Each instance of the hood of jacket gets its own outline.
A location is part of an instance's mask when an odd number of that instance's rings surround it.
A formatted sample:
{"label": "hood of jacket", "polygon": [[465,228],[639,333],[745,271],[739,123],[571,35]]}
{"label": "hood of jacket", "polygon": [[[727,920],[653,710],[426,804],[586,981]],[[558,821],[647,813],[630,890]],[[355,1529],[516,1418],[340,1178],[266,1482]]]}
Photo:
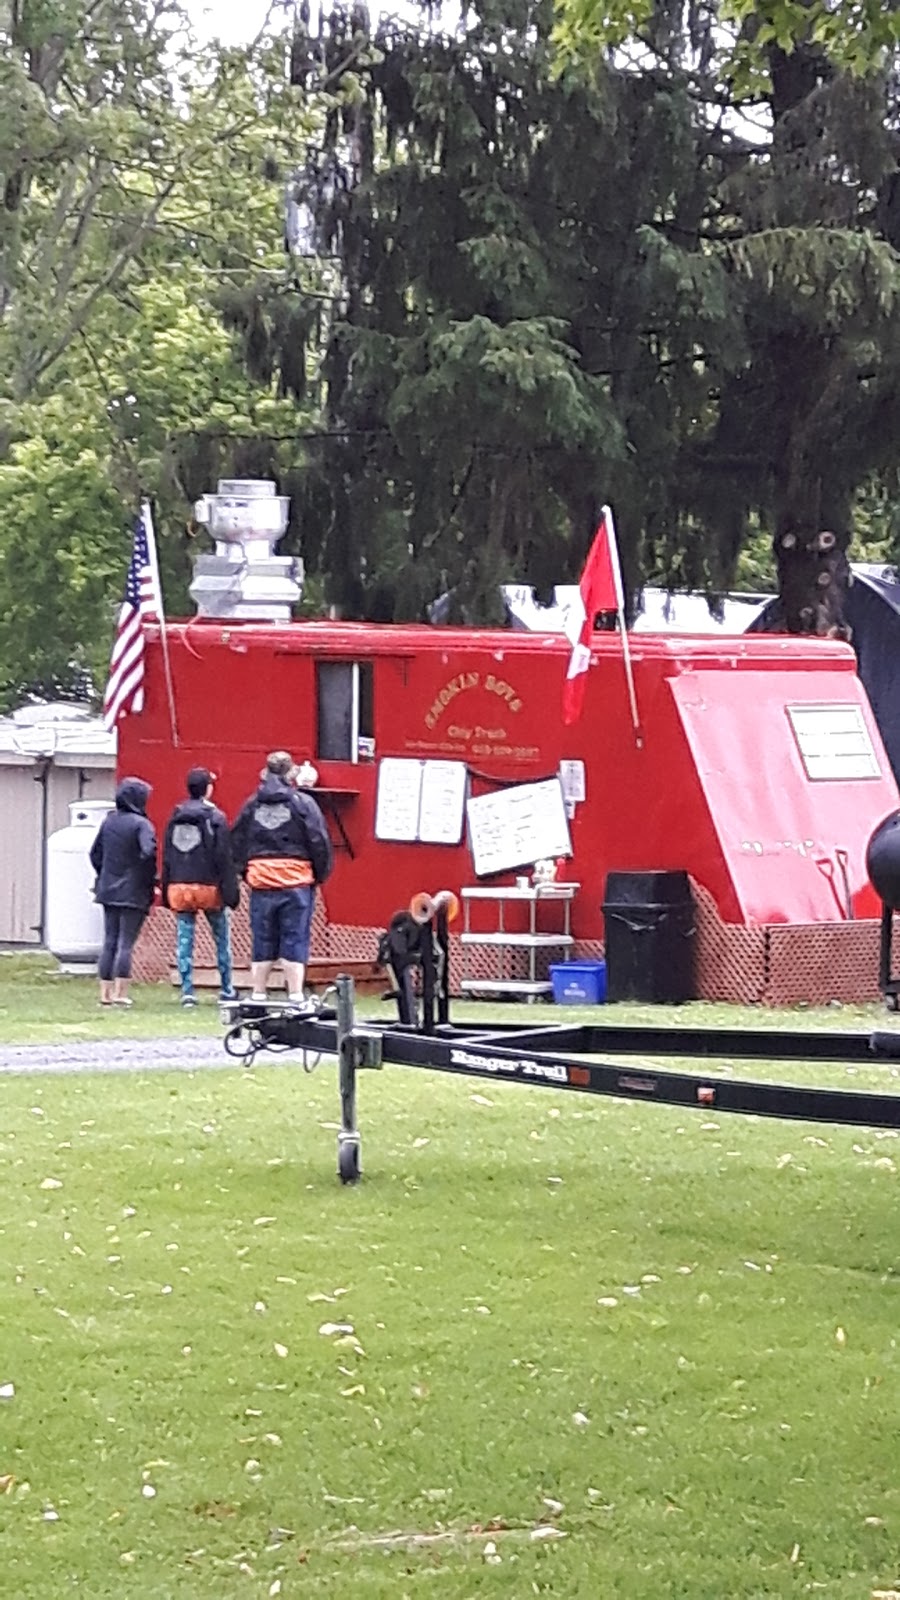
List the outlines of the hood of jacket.
{"label": "hood of jacket", "polygon": [[189,797],[177,803],[172,814],[172,820],[211,820],[223,815],[211,802],[202,798]]}
{"label": "hood of jacket", "polygon": [[256,799],[261,802],[270,802],[280,799],[289,799],[296,795],[296,789],[283,778],[272,774],[267,774],[260,784],[256,794]]}
{"label": "hood of jacket", "polygon": [[115,799],[116,809],[123,812],[130,812],[140,815],[145,815],[147,803],[152,790],[150,785],[145,781],[135,777],[126,777],[117,787]]}

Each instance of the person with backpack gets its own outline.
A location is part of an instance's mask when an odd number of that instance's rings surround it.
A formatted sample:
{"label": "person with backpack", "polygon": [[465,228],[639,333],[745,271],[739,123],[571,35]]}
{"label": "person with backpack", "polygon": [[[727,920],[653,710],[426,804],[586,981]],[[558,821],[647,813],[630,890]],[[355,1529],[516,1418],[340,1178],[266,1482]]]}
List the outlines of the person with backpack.
{"label": "person with backpack", "polygon": [[236,908],[239,902],[239,885],[233,857],[229,827],[224,813],[212,803],[215,775],[204,767],[194,767],[188,772],[186,782],[188,798],[174,807],[165,831],[162,861],[162,903],[176,913],[176,957],[181,989],[181,1004],[187,1008],[195,1005],[193,966],[197,914],[205,914],[213,937],[223,1000],[235,999],[228,911]]}
{"label": "person with backpack", "polygon": [[277,750],[268,756],[257,791],[248,799],[231,829],[235,860],[250,889],[250,914],[252,941],[252,999],[265,1002],[272,966],[280,960],[290,1002],[304,1004],[304,986],[316,886],[325,882],[332,868],[332,848],[323,814],[312,795],[296,786],[296,768],[291,754]]}
{"label": "person with backpack", "polygon": [[89,858],[96,875],[94,897],[104,910],[104,939],[98,962],[101,1005],[130,1007],[132,1003],[128,993],[134,945],[151,904],[156,881],[157,851],[156,833],[145,812],[152,787],[142,779],[126,776],[117,787],[114,809],[104,819],[90,849]]}

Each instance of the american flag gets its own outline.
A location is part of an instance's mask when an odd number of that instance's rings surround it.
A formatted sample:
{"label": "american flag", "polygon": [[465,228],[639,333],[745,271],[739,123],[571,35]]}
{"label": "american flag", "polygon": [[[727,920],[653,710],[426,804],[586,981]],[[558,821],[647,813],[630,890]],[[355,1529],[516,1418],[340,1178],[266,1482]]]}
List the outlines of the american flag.
{"label": "american flag", "polygon": [[158,585],[155,543],[150,508],[145,503],[135,522],[132,553],[127,576],[124,599],[119,614],[103,705],[103,717],[106,728],[111,731],[123,715],[141,712],[144,700],[144,622],[160,619],[162,611]]}

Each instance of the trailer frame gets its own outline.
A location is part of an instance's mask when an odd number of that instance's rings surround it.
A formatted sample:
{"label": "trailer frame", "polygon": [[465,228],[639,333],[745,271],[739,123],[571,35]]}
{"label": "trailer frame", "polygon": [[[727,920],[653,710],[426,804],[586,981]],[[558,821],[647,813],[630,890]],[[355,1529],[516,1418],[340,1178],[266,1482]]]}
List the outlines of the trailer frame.
{"label": "trailer frame", "polygon": [[[222,1003],[226,1051],[251,1066],[259,1053],[301,1052],[305,1069],[311,1071],[322,1056],[337,1056],[341,1115],[338,1143],[338,1174],[343,1184],[357,1181],[362,1174],[361,1139],[357,1118],[357,1073],[391,1064],[437,1071],[483,1080],[524,1083],[603,1096],[700,1110],[855,1126],[900,1129],[900,1093],[823,1088],[672,1070],[647,1062],[647,1057],[838,1062],[849,1065],[900,1063],[900,1031],[870,1031],[714,1028],[586,1023],[525,1025],[515,1022],[440,1023],[430,1032],[399,1023],[358,1023],[353,979],[343,975],[325,995],[304,1011],[283,1002],[242,1000]],[[643,1058],[632,1064],[614,1057]]]}

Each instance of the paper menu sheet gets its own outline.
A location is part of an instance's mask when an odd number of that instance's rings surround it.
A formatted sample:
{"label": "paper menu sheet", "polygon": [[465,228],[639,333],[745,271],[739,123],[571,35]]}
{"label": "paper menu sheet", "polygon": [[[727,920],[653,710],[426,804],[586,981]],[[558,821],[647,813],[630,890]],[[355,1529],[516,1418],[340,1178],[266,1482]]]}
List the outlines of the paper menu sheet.
{"label": "paper menu sheet", "polygon": [[466,768],[463,762],[422,760],[399,758],[383,758],[379,767],[375,822],[375,838],[392,841],[458,844],[462,836],[466,779]]}
{"label": "paper menu sheet", "polygon": [[459,844],[463,830],[466,771],[464,762],[427,760],[423,764],[418,831],[419,841],[431,843]]}

